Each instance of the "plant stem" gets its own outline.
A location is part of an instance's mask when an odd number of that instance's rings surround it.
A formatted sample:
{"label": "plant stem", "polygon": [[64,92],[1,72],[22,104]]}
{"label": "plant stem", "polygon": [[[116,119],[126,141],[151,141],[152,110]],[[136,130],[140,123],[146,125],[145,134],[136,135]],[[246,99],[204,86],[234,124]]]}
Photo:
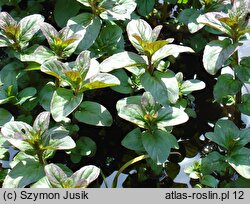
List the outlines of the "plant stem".
{"label": "plant stem", "polygon": [[39,162],[42,166],[45,166],[46,164],[46,162],[43,158],[43,156],[44,150],[40,148],[39,143],[40,142],[35,141],[33,144],[34,149],[36,150],[36,154],[38,158]]}
{"label": "plant stem", "polygon": [[39,163],[44,166],[45,164],[46,166],[46,163],[43,158],[43,151],[39,151],[41,150],[37,151],[37,155],[39,160]]}
{"label": "plant stem", "polygon": [[[241,103],[241,94],[242,96],[241,90],[236,94],[236,98],[234,108],[234,122],[240,129],[241,123],[241,114],[237,107],[237,105]],[[234,62],[232,63],[238,64],[239,60],[238,56],[238,52],[237,50],[234,54]],[[232,41],[235,43],[236,43],[238,38],[237,37]],[[235,74],[235,79],[237,79],[237,77],[235,73],[234,76]]]}
{"label": "plant stem", "polygon": [[[227,109],[228,116],[230,114],[233,121],[240,129],[241,125],[241,114],[237,107],[237,105],[241,103],[241,90],[236,94],[235,99],[235,104],[234,104],[232,109]],[[238,51],[237,51],[232,55],[233,59],[233,60],[230,65],[231,65],[232,69],[233,69],[236,64],[237,66],[239,61],[238,56]],[[233,44],[237,43],[238,42],[238,38],[236,34],[234,34],[233,37]],[[237,79],[237,77],[234,69],[234,75],[236,81]]]}
{"label": "plant stem", "polygon": [[103,179],[103,181],[105,185],[106,188],[108,188],[108,184],[105,176],[102,170],[100,168],[100,173]]}
{"label": "plant stem", "polygon": [[121,167],[115,176],[112,184],[112,188],[116,188],[117,187],[117,183],[119,176],[125,169],[131,165],[140,161],[144,159],[150,158],[149,157],[149,155],[143,155],[139,156],[129,161]]}
{"label": "plant stem", "polygon": [[151,76],[153,73],[153,67],[151,59],[151,57],[148,57],[148,71],[150,74]]}

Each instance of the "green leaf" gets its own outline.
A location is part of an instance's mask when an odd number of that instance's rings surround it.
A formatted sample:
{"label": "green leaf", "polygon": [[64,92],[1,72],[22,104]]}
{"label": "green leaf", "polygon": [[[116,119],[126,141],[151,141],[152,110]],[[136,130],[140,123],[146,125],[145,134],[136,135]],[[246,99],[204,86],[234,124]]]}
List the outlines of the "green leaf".
{"label": "green leaf", "polygon": [[140,104],[141,100],[141,96],[137,95],[138,96],[132,96],[121,99],[117,102],[116,107],[117,111],[120,112],[126,105],[131,104]]}
{"label": "green leaf", "polygon": [[70,178],[73,180],[73,186],[76,188],[84,188],[88,186],[89,184],[95,180],[96,180],[100,173],[100,169],[95,166],[91,165],[88,165],[83,167],[74,173],[73,174]]}
{"label": "green leaf", "polygon": [[50,106],[52,116],[54,120],[58,122],[63,120],[79,106],[83,98],[83,94],[81,93],[74,95],[73,91],[63,88],[58,88],[54,93],[52,97],[51,104],[51,108]]}
{"label": "green leaf", "polygon": [[17,153],[13,159],[10,164],[10,167],[13,168],[19,163],[24,160],[29,159],[33,160],[35,159],[34,156],[29,155],[21,151]]}
{"label": "green leaf", "polygon": [[203,81],[197,80],[193,79],[195,80],[187,80],[183,82],[181,86],[180,91],[182,94],[187,95],[194,91],[200,90],[205,88],[205,83]]}
{"label": "green leaf", "polygon": [[228,162],[239,174],[245,178],[250,179],[250,152],[248,148],[243,148],[237,151],[233,154],[228,157],[227,156]]}
{"label": "green leaf", "polygon": [[87,7],[91,7],[91,4],[90,3],[92,0],[91,1],[87,0],[77,0],[77,1]]}
{"label": "green leaf", "polygon": [[122,141],[121,144],[128,149],[130,149],[136,151],[145,151],[142,143],[142,138],[141,140],[142,134],[140,128],[135,128],[135,129],[128,133]]}
{"label": "green leaf", "polygon": [[234,66],[236,72],[236,76],[243,82],[246,83],[250,83],[250,57],[243,57],[240,62],[240,65],[238,65]]}
{"label": "green leaf", "polygon": [[179,89],[177,80],[174,74],[175,73],[173,73],[169,71],[164,73],[156,71],[155,71],[153,76],[146,72],[141,77],[141,83],[145,90],[151,93],[155,99],[155,100],[159,102],[163,105],[167,105],[170,103],[176,103],[179,97]]}
{"label": "green leaf", "polygon": [[83,91],[88,90],[96,89],[100,88],[104,88],[113,86],[120,85],[120,81],[114,76],[110,74],[106,73],[99,73],[84,81],[85,84],[83,86]]}
{"label": "green leaf", "polygon": [[242,101],[239,105],[238,103],[238,109],[239,109],[241,113],[248,115],[250,115],[250,94],[244,94],[242,97]]}
{"label": "green leaf", "polygon": [[67,26],[69,26],[73,32],[74,32],[81,35],[83,38],[79,44],[76,51],[78,53],[82,52],[81,51],[89,49],[94,43],[96,40],[100,31],[102,23],[101,19],[99,17],[89,13],[83,13],[71,18],[67,23]]}
{"label": "green leaf", "polygon": [[180,172],[180,168],[181,168],[179,164],[178,163],[168,162],[167,161],[166,167],[165,167],[167,175],[172,179],[174,180],[176,177]]}
{"label": "green leaf", "polygon": [[88,71],[89,71],[91,64],[90,51],[82,51],[78,56],[75,62],[75,68],[79,71],[82,76],[85,76],[82,78],[86,78],[84,77],[86,76]]}
{"label": "green leaf", "polygon": [[134,0],[120,0],[112,1],[108,0],[104,0],[100,2],[99,7],[101,7],[105,9],[105,11],[100,14],[100,17],[105,20],[111,20],[109,21],[116,20],[122,20],[131,19],[131,13],[135,10],[136,6],[136,4]]}
{"label": "green leaf", "polygon": [[153,42],[146,42],[142,41],[140,37],[138,36],[134,36],[138,41],[141,45],[144,51],[143,53],[147,56],[149,56],[149,57],[153,55],[153,54],[164,46],[170,43],[171,41],[172,43],[171,39],[167,40],[160,40]]}
{"label": "green leaf", "polygon": [[216,74],[218,70],[222,68],[224,64],[229,58],[238,48],[239,44],[238,43],[232,44],[231,40],[227,38],[223,40],[216,40],[212,41],[206,45],[203,56],[203,64],[206,70],[209,74],[214,75]]}
{"label": "green leaf", "polygon": [[204,185],[209,187],[216,188],[218,186],[219,180],[218,180],[214,177],[210,175],[204,175],[200,181],[200,183]]}
{"label": "green leaf", "polygon": [[61,80],[64,75],[63,71],[71,71],[71,69],[70,69],[63,63],[57,60],[54,59],[52,60],[47,61],[41,65],[41,71],[45,73],[53,76]]}
{"label": "green leaf", "polygon": [[224,156],[220,154],[216,151],[214,151],[210,153],[204,158],[202,158],[201,163],[201,172],[206,175],[211,174],[215,172],[221,174],[219,175],[223,175],[224,174],[226,169],[228,166],[228,165],[225,160],[226,160],[225,156]]}
{"label": "green leaf", "polygon": [[37,33],[40,28],[40,24],[44,21],[44,17],[38,14],[35,14],[27,16],[26,17],[20,20],[19,24],[18,24],[20,28],[19,39],[20,42],[27,42],[33,37],[35,33]]}
{"label": "green leaf", "polygon": [[21,54],[17,57],[23,62],[28,62],[32,61],[33,62],[38,62],[36,63],[41,64],[48,60],[50,60],[56,58],[55,53],[51,52],[53,51],[43,46],[35,45],[29,48],[25,49],[23,53],[19,53]]}
{"label": "green leaf", "polygon": [[111,114],[109,112],[105,107],[98,103],[89,101],[85,101],[81,103],[78,110],[76,111],[74,115],[77,120],[84,123],[97,126],[111,126],[113,121],[112,118]]}
{"label": "green leaf", "polygon": [[153,29],[155,30],[152,30],[151,26],[145,21],[141,19],[137,19],[139,20],[132,20],[127,24],[127,28],[126,28],[129,39],[132,44],[136,49],[138,52],[143,53],[144,53],[144,50],[140,43],[134,36],[136,36],[140,37],[142,41],[148,42],[152,42],[156,41],[162,27],[163,26],[158,26]]}
{"label": "green leaf", "polygon": [[188,25],[190,17],[191,17],[191,15],[195,13],[196,9],[192,8],[188,8],[183,10],[179,13],[178,18],[178,20],[179,22],[184,24],[187,25]]}
{"label": "green leaf", "polygon": [[241,147],[245,146],[246,145],[250,142],[250,128],[244,128],[246,129],[241,129],[238,136],[240,138],[237,138],[237,145]]}
{"label": "green leaf", "polygon": [[187,114],[182,110],[174,107],[166,106],[164,107],[163,107],[158,111],[158,115],[156,120],[155,121],[156,124],[159,129],[166,127],[178,125],[186,122],[189,118]]}
{"label": "green leaf", "polygon": [[193,53],[194,51],[189,47],[177,45],[172,44],[168,44],[159,49],[153,54],[152,59],[152,63],[155,64],[159,62],[161,60],[167,57],[172,55],[173,56],[176,58],[181,53],[185,52],[189,52]]}
{"label": "green leaf", "polygon": [[124,108],[119,109],[118,114],[120,117],[137,125],[140,127],[145,128],[146,126],[146,124],[144,118],[144,113],[140,105],[134,104],[129,104],[123,107]]}
{"label": "green leaf", "polygon": [[204,36],[203,35],[201,32],[199,32],[191,36],[188,40],[189,45],[195,52],[196,53],[200,52],[200,51],[204,50],[205,46],[208,44],[209,40],[210,39],[208,39]]}
{"label": "green leaf", "polygon": [[115,25],[106,25],[101,31],[93,46],[91,47],[92,55],[93,53],[98,57],[103,55],[106,54],[109,56],[110,56],[113,54],[118,53],[124,50],[124,40],[122,35],[123,31],[122,30],[119,26]]}
{"label": "green leaf", "polygon": [[50,111],[50,105],[52,98],[53,95],[56,89],[55,84],[52,82],[48,82],[40,91],[38,94],[39,102],[42,107],[47,111]]}
{"label": "green leaf", "polygon": [[48,23],[45,22],[41,24],[41,30],[43,34],[47,40],[49,45],[50,45],[51,49],[53,47],[55,43],[54,39],[58,36],[58,32],[57,31],[53,26]]}
{"label": "green leaf", "polygon": [[[82,156],[86,156],[91,157],[95,155],[96,149],[96,144],[91,138],[87,137],[79,137],[81,138],[76,141],[76,148],[72,149],[70,154],[71,160],[74,162],[72,163],[77,163],[81,161]],[[74,160],[76,159],[77,161]]]}
{"label": "green leaf", "polygon": [[0,160],[5,158],[6,155],[9,150],[9,149],[12,145],[5,139],[1,133],[0,131]]}
{"label": "green leaf", "polygon": [[[38,181],[29,187],[32,188],[53,188],[49,181],[47,176],[45,176]],[[61,164],[57,164],[57,166],[61,168],[67,176],[71,176],[73,172],[65,165]]]}
{"label": "green leaf", "polygon": [[17,104],[21,105],[26,101],[32,98],[37,92],[37,90],[33,87],[28,87],[19,92],[17,96],[18,100]]}
{"label": "green leaf", "polygon": [[117,69],[119,70],[115,70],[110,73],[115,76],[119,79],[120,83],[120,85],[112,87],[110,88],[113,90],[120,93],[127,94],[131,94],[133,91],[132,84],[131,80],[127,74],[123,69]]}
{"label": "green leaf", "polygon": [[224,74],[219,76],[216,85],[214,86],[214,90],[213,92],[215,100],[220,103],[224,101],[223,100],[227,98],[228,95],[232,95],[233,96],[235,95],[241,90],[242,84],[241,82],[233,78],[233,76],[229,74]]}
{"label": "green leaf", "polygon": [[45,173],[49,181],[49,182],[53,188],[64,188],[64,184],[68,177],[67,176],[61,168],[56,165],[52,163],[53,164],[46,165],[44,168]]}
{"label": "green leaf", "polygon": [[66,25],[67,21],[67,20],[76,15],[79,11],[81,7],[81,5],[75,1],[69,0],[57,0],[55,6],[54,14],[54,18],[58,26],[63,27]]}
{"label": "green leaf", "polygon": [[8,173],[8,174],[5,179],[3,184],[3,188],[24,188],[24,187],[37,181],[43,177],[44,175],[43,167],[39,162],[34,159],[25,159],[21,161]]}
{"label": "green leaf", "polygon": [[140,15],[145,16],[146,16],[152,12],[154,8],[155,2],[155,0],[148,1],[142,0],[136,0],[137,6],[137,10]]}
{"label": "green leaf", "polygon": [[157,164],[161,164],[166,162],[170,153],[171,148],[179,148],[176,138],[174,136],[167,132],[162,130],[156,130],[152,132],[147,131],[142,133],[142,142],[145,149],[149,155]]}
{"label": "green leaf", "polygon": [[105,72],[109,72],[116,69],[132,67],[134,66],[143,67],[146,65],[146,62],[141,56],[131,52],[128,52],[124,51],[126,52],[117,53],[106,59],[100,64],[100,71]]}
{"label": "green leaf", "polygon": [[10,14],[6,12],[0,12],[0,28],[4,30],[5,30],[5,27],[10,26],[14,26],[18,23],[11,17],[13,16],[8,15]]}
{"label": "green leaf", "polygon": [[227,14],[220,12],[210,12],[200,16],[197,20],[198,23],[203,24],[209,26],[226,34],[230,36],[231,36],[231,28],[226,24],[218,20],[218,19],[223,17],[227,17]]}
{"label": "green leaf", "polygon": [[33,136],[32,133],[34,132],[33,128],[29,125],[23,122],[17,121],[12,121],[5,124],[4,125],[1,129],[2,134],[6,140],[7,140],[14,146],[22,151],[26,151],[33,150],[33,147],[26,141],[29,140],[33,140]]}
{"label": "green leaf", "polygon": [[156,109],[155,111],[156,107],[156,103],[153,97],[150,93],[151,92],[144,92],[141,98],[141,102],[142,110],[143,108],[144,112],[149,113],[157,111]]}
{"label": "green leaf", "polygon": [[10,46],[10,42],[9,44],[8,39],[3,36],[0,35],[0,47],[6,47]]}
{"label": "green leaf", "polygon": [[73,139],[69,136],[68,137],[69,132],[65,129],[64,128],[59,126],[60,127],[54,127],[48,130],[48,132],[46,135],[42,135],[42,141],[41,141],[44,148],[51,150],[62,150],[73,149],[76,145]]}
{"label": "green leaf", "polygon": [[38,181],[29,187],[32,188],[52,188],[52,186],[49,181],[47,177],[46,176],[42,178]]}
{"label": "green leaf", "polygon": [[195,161],[194,161],[192,165],[185,167],[184,172],[189,175],[190,178],[195,179],[199,179],[201,176],[201,160],[197,160]]}
{"label": "green leaf", "polygon": [[235,180],[228,183],[227,182],[227,186],[225,187],[234,188],[250,188],[250,179],[246,179],[242,177],[239,177],[235,182]]}
{"label": "green leaf", "polygon": [[41,135],[45,133],[49,128],[50,118],[50,113],[47,111],[43,111],[45,112],[40,113],[36,118],[33,124],[33,128],[35,132],[39,132],[40,134]]}
{"label": "green leaf", "polygon": [[73,54],[83,37],[80,33],[75,33],[75,32],[71,30],[71,28],[67,26],[63,28],[58,32],[57,31],[53,26],[47,23],[42,23],[41,25],[41,29],[43,34],[46,38],[50,46],[50,47],[58,57],[63,58],[69,57],[72,53]]}
{"label": "green leaf", "polygon": [[197,22],[197,18],[201,15],[202,12],[200,10],[196,10],[196,9],[191,8],[189,9],[185,9],[179,14],[178,18],[181,23],[183,23],[188,26],[190,33],[194,33],[198,31],[199,30],[204,27],[204,24],[201,24]]}
{"label": "green leaf", "polygon": [[12,114],[10,112],[3,108],[0,108],[0,117],[1,115],[0,120],[0,127],[1,127],[6,123],[11,121],[15,119],[14,118]]}
{"label": "green leaf", "polygon": [[214,133],[212,132],[206,133],[205,136],[209,139],[228,150],[232,150],[232,149],[237,142],[240,138],[238,138],[239,133],[238,135],[239,130],[235,124],[231,121],[229,120],[225,120],[221,119],[217,121],[214,129]]}

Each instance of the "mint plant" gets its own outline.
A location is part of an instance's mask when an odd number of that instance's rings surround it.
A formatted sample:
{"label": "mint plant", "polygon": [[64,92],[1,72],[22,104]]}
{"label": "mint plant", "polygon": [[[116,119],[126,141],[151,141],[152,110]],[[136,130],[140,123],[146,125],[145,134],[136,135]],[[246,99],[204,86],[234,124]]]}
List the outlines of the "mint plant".
{"label": "mint plant", "polygon": [[[218,120],[215,125],[215,133],[206,133],[206,137],[211,141],[216,143],[220,147],[222,148],[223,155],[214,151],[201,160],[201,176],[197,177],[202,181],[202,174],[208,174],[211,180],[216,180],[209,175],[215,171],[217,174],[225,176],[227,179],[233,177],[235,171],[241,176],[249,180],[249,171],[248,167],[250,163],[248,154],[249,150],[244,147],[249,142],[247,134],[248,129],[239,130],[237,126],[242,127],[241,118],[241,113],[250,115],[247,110],[248,100],[248,94],[241,95],[242,87],[248,83],[247,67],[248,65],[248,56],[239,60],[238,53],[239,47],[242,45],[241,42],[245,34],[249,32],[249,20],[247,20],[247,1],[240,1],[238,5],[235,3],[227,13],[219,12],[209,12],[198,17],[197,22],[219,31],[224,37],[223,39],[215,40],[212,41],[205,46],[203,57],[203,63],[204,67],[208,73],[214,75],[222,68],[228,66],[232,69],[232,73],[224,73],[219,76],[213,91],[214,99],[225,106],[226,116],[234,121],[234,123],[229,120]],[[211,160],[218,165],[214,166],[213,171],[210,167],[209,169]],[[241,75],[244,71],[246,78]],[[186,171],[190,174],[190,170]],[[227,107],[232,106],[232,108]]]}
{"label": "mint plant", "polygon": [[29,44],[29,42],[34,35],[38,32],[40,28],[39,23],[43,22],[44,21],[44,17],[38,14],[27,16],[19,21],[19,22],[15,21],[7,12],[1,12],[0,15],[0,30],[1,28],[0,37],[0,47],[10,47],[15,50],[17,51],[21,51],[25,49]]}
{"label": "mint plant", "polygon": [[[130,172],[132,164],[136,173],[129,175],[123,185],[125,187],[185,187],[189,184],[179,180],[178,174],[183,172],[182,160],[196,158],[192,165],[184,170],[192,180],[191,185],[195,187],[249,187],[249,124],[246,120],[250,115],[249,102],[250,60],[246,45],[250,38],[248,2],[244,0],[235,1],[213,0],[186,1],[168,0],[163,1],[121,0],[80,0],[30,1],[18,0],[12,1],[2,0],[0,6],[0,187],[61,188],[75,188],[100,187],[103,180],[107,188],[106,176],[117,170],[111,186],[117,187],[120,173]],[[103,178],[93,183],[98,177],[100,173]]]}
{"label": "mint plant", "polygon": [[[56,150],[64,150],[71,149],[75,147],[75,143],[69,135],[68,137],[68,131],[62,127],[58,126],[49,129],[50,113],[48,112],[41,112],[37,117],[33,124],[33,127],[23,122],[19,121],[11,121],[5,124],[1,129],[2,135],[4,138],[6,140],[15,147],[21,151],[17,154],[23,158],[23,160],[19,159],[13,166],[3,185],[5,187],[23,187],[37,180],[44,174],[43,169],[47,159],[52,156],[53,152]],[[27,164],[31,168],[36,168],[39,172],[26,172],[23,176],[21,172]],[[19,178],[13,177],[17,172],[21,173],[21,177]],[[29,176],[30,178],[26,180]],[[19,181],[22,179],[22,182]]]}
{"label": "mint plant", "polygon": [[[218,79],[214,89],[214,96],[216,101],[228,105],[234,105],[235,107],[242,102],[241,99],[241,89],[245,82],[243,79],[243,81],[239,78],[237,73],[241,66],[240,61],[238,57],[238,50],[241,44],[240,40],[245,33],[249,32],[249,28],[248,21],[246,21],[247,9],[247,5],[245,1],[240,1],[239,5],[234,4],[231,10],[228,11],[228,13],[221,13],[211,12],[203,15],[198,18],[197,21],[203,24],[211,27],[221,32],[225,35],[225,39],[221,40],[215,40],[209,43],[205,48],[203,58],[203,62],[204,66],[208,73],[215,75],[222,67],[229,65],[233,70],[233,75],[226,74],[222,74]],[[229,113],[235,122],[240,126],[240,116],[239,112],[236,108],[233,112]],[[220,88],[228,85],[227,84],[230,84],[228,89]],[[244,64],[244,58],[243,61]]]}
{"label": "mint plant", "polygon": [[[90,56],[90,52],[84,51],[80,54],[70,68],[70,64],[63,63],[57,60],[50,60],[43,63],[41,67],[41,71],[56,77],[59,81],[61,88],[57,88],[52,96],[50,108],[53,118],[58,122],[63,120],[79,106],[82,110],[82,112],[80,108],[76,114],[76,118],[85,122],[84,115],[89,113],[84,113],[85,110],[90,112],[94,111],[101,120],[103,119],[103,125],[111,125],[109,121],[112,121],[111,116],[107,111],[101,111],[101,109],[106,109],[98,103],[88,102],[88,106],[86,101],[81,104],[83,97],[83,92],[87,90],[91,90],[101,88],[118,85],[119,81],[116,77],[110,74],[104,73],[100,73],[99,68],[99,64],[95,59],[91,60]],[[95,120],[88,120],[90,124],[101,125],[102,123],[94,123],[100,120],[96,121]],[[63,88],[70,85],[71,89]]]}
{"label": "mint plant", "polygon": [[98,177],[100,172],[99,168],[96,167],[91,165],[83,167],[74,173],[68,172],[65,173],[63,169],[62,169],[58,166],[54,164],[49,164],[44,167],[46,177],[42,178],[41,180],[31,186],[34,188],[85,188]]}
{"label": "mint plant", "polygon": [[[100,66],[102,72],[109,72],[117,69],[124,68],[130,72],[134,75],[139,79],[139,83],[144,89],[152,94],[155,99],[159,101],[162,105],[175,104],[179,98],[179,89],[178,82],[175,75],[172,71],[168,69],[164,72],[156,70],[160,63],[165,63],[161,60],[171,55],[177,57],[180,53],[185,52],[194,52],[191,48],[183,46],[178,45],[170,44],[174,39],[160,40],[157,41],[162,26],[158,26],[152,30],[149,24],[143,20],[139,20],[131,20],[127,26],[127,31],[129,39],[132,44],[141,55],[131,52],[123,52],[113,55],[102,62]],[[204,83],[203,85],[197,90],[204,88]],[[118,59],[123,59],[122,62]],[[129,86],[128,82],[126,86]],[[129,83],[132,85],[134,83]],[[132,79],[129,81],[133,81]]]}
{"label": "mint plant", "polygon": [[216,122],[214,129],[214,132],[208,132],[205,136],[210,140],[215,143],[219,146],[221,150],[220,152],[214,151],[210,152],[206,157],[201,159],[198,163],[190,167],[188,167],[185,171],[191,178],[195,179],[199,179],[199,182],[203,185],[211,187],[218,187],[220,178],[227,180],[234,176],[235,171],[244,178],[248,179],[250,178],[249,171],[250,173],[249,164],[249,150],[246,146],[249,142],[249,128],[241,130],[230,120],[221,119]]}
{"label": "mint plant", "polygon": [[153,160],[158,164],[163,164],[167,159],[169,155],[171,148],[179,148],[177,141],[173,135],[167,130],[165,128],[180,124],[186,122],[188,118],[187,114],[183,111],[179,109],[170,107],[170,106],[161,107],[161,105],[157,103],[149,92],[145,92],[141,97],[136,97],[138,96],[123,99],[117,103],[118,115],[122,118],[131,122],[142,128],[146,130],[142,132],[139,128],[134,129],[129,133],[127,135],[122,142],[123,145],[128,148],[137,151],[142,152],[146,151]]}
{"label": "mint plant", "polygon": [[[135,0],[128,0],[108,1],[104,0],[100,1],[96,0],[76,0],[80,3],[86,8],[86,12],[84,12],[78,15],[73,17],[68,20],[67,24],[74,32],[82,34],[84,39],[88,39],[81,41],[76,52],[80,53],[80,51],[88,49],[95,43],[96,52],[99,48],[100,51],[95,54],[102,55],[104,51],[102,47],[104,46],[108,48],[111,48],[109,44],[111,42],[105,40],[106,37],[114,42],[119,42],[120,46],[122,42],[121,34],[119,25],[111,22],[116,21],[123,21],[127,19],[131,19],[131,13],[135,10],[136,6]],[[105,34],[108,26],[110,32],[114,34],[117,38],[109,34]],[[97,43],[94,42],[97,40],[99,33],[100,36]],[[109,24],[114,24],[111,28]],[[107,26],[102,29],[102,25]],[[100,39],[104,43],[102,44],[100,43]]]}

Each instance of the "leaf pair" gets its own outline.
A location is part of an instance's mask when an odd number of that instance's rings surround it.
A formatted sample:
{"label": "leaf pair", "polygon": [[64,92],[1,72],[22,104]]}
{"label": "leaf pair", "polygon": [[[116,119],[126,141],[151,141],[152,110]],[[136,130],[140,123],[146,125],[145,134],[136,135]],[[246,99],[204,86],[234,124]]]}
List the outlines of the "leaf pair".
{"label": "leaf pair", "polygon": [[[50,108],[53,117],[57,122],[63,120],[79,106],[82,101],[83,97],[83,91],[89,90],[108,87],[112,86],[119,85],[119,80],[114,76],[110,74],[106,73],[100,73],[99,68],[99,63],[95,60],[90,58],[90,51],[84,51],[80,53],[75,62],[70,64],[63,63],[57,60],[50,60],[43,63],[41,67],[41,71],[53,76],[59,79],[61,87],[70,86],[72,89],[60,88],[56,89],[53,94],[51,99]],[[111,118],[109,113],[104,114],[101,112],[89,123],[93,124],[94,123],[99,124],[110,125]],[[85,119],[85,114],[80,111],[76,112],[76,117],[81,121],[89,121]],[[97,111],[100,107],[105,108],[99,105],[94,105]],[[96,122],[97,118],[101,118]],[[91,109],[90,112],[93,112]]]}
{"label": "leaf pair", "polygon": [[122,118],[133,123],[142,128],[147,129],[142,133],[138,127],[126,135],[122,143],[126,148],[141,152],[146,151],[153,160],[159,164],[165,163],[170,153],[171,148],[178,148],[178,143],[174,136],[169,133],[165,128],[184,123],[188,120],[187,114],[183,111],[179,109],[168,106],[162,107],[160,104],[156,103],[153,97],[150,92],[145,92],[141,97],[137,96],[125,98],[117,102],[118,115]]}
{"label": "leaf pair", "polygon": [[97,0],[76,0],[85,6],[88,7],[92,7],[93,11],[94,12],[99,14],[102,19],[107,20],[123,20],[130,19],[130,14],[135,10],[136,6],[136,4],[134,0],[106,0],[100,1],[97,6],[96,4]]}
{"label": "leaf pair", "polygon": [[19,70],[23,65],[15,61],[11,63],[10,63],[1,69],[0,74],[0,82],[1,86],[0,87],[0,104],[11,103],[14,105],[24,105],[26,101],[27,102],[35,98],[37,91],[34,87],[27,87],[22,90],[18,91],[18,79],[20,75],[20,70]]}
{"label": "leaf pair", "polygon": [[49,187],[56,188],[85,188],[99,176],[100,170],[100,169],[92,165],[87,166],[83,167],[79,170],[74,173],[69,177],[67,175],[60,167],[54,164],[50,164],[45,166],[44,170],[50,185],[49,186]]}
{"label": "leaf pair", "polygon": [[242,8],[235,8],[240,10],[237,12],[233,10],[229,11],[229,14],[228,14],[221,12],[210,12],[200,16],[197,20],[198,23],[206,25],[215,29],[225,34],[230,37],[234,38],[236,34],[237,39],[238,38],[242,35],[249,32],[250,31],[249,24],[248,22],[245,22],[245,18],[248,11],[247,12],[247,7],[242,6]]}
{"label": "leaf pair", "polygon": [[249,128],[241,130],[239,130],[237,126],[232,122],[230,120],[226,120],[220,119],[215,125],[214,132],[210,132],[205,134],[206,137],[220,146],[226,150],[226,154],[227,155],[223,156],[222,155],[217,157],[217,161],[219,159],[227,163],[231,166],[242,176],[248,179],[250,178],[250,158],[249,149],[245,147],[250,141],[250,130]]}
{"label": "leaf pair", "polygon": [[40,28],[40,23],[44,21],[44,17],[38,14],[27,16],[19,21],[19,22],[15,21],[7,12],[1,12],[0,15],[0,47],[5,47],[10,46],[15,49],[15,50],[20,51],[27,47],[29,42],[32,38],[38,31]]}
{"label": "leaf pair", "polygon": [[69,64],[63,63],[57,60],[51,60],[44,63],[41,67],[41,71],[51,75],[57,78],[62,82],[64,82],[68,85],[77,93],[81,93],[84,91],[99,88],[103,88],[111,86],[119,85],[119,80],[111,74],[104,73],[100,73],[99,69],[99,63],[95,60],[90,58],[90,51],[82,51],[77,58],[74,64],[72,69]]}
{"label": "leaf pair", "polygon": [[246,2],[242,1],[241,2],[240,6],[236,6],[236,2],[229,14],[221,12],[210,12],[200,16],[196,21],[201,24],[206,25],[223,33],[229,37],[222,40],[215,40],[210,42],[205,48],[203,58],[203,63],[205,68],[207,72],[213,75],[217,73],[219,69],[221,69],[226,62],[238,49],[240,45],[239,41],[241,36],[246,33],[250,32],[249,24],[249,20],[244,20],[246,19],[247,9]]}
{"label": "leaf pair", "polygon": [[[203,164],[203,159],[201,159],[199,160],[194,162],[193,165],[189,166],[184,169],[184,172],[189,175],[190,178],[195,179],[199,179],[199,182],[203,185],[207,186],[208,187],[216,188],[218,186],[219,182],[214,176],[205,173],[207,172],[203,171],[205,166]],[[206,157],[204,160],[207,159]],[[215,163],[211,164],[214,165],[214,164]],[[211,160],[210,162],[212,162]]]}
{"label": "leaf pair", "polygon": [[128,133],[122,141],[122,145],[127,148],[141,153],[142,152],[147,152],[151,159],[158,164],[162,164],[166,162],[170,153],[172,147],[173,148],[178,149],[179,147],[178,143],[175,137],[167,131],[165,130],[160,129],[156,129],[151,131],[147,130],[143,132],[138,128],[135,129]]}
{"label": "leaf pair", "polygon": [[[145,20],[140,19],[138,20],[132,20],[128,23],[127,28],[127,33],[130,41],[140,54],[146,55],[148,59],[143,56],[130,52],[123,52],[115,54],[108,58],[104,60],[101,64],[101,70],[104,72],[108,72],[116,69],[125,68],[129,71],[135,74],[136,72],[136,68],[144,68],[145,70],[149,69],[149,66],[153,66],[154,69],[161,60],[171,55],[177,57],[180,53],[185,52],[194,52],[191,48],[183,46],[171,44],[169,45],[174,39],[170,39],[157,41],[162,26],[158,26],[152,30],[150,26]],[[118,60],[122,58],[122,61]]]}
{"label": "leaf pair", "polygon": [[40,150],[43,151],[59,150],[66,149],[71,149],[75,147],[75,143],[68,134],[68,131],[61,127],[54,127],[49,130],[50,112],[41,112],[37,117],[34,122],[32,127],[28,124],[18,121],[11,121],[7,123],[2,127],[1,131],[4,138],[14,146],[20,150],[31,154],[32,155],[36,154],[36,151]]}
{"label": "leaf pair", "polygon": [[173,42],[174,39],[169,39],[156,41],[159,35],[162,28],[161,24],[153,29],[152,29],[150,25],[145,21],[141,19],[138,20],[133,20],[128,23],[127,28],[127,32],[129,39],[132,44],[137,50],[139,53],[144,54],[149,58],[151,59],[152,57],[152,63],[155,64],[165,57],[172,55],[176,57],[180,54],[178,53],[187,52],[192,52],[194,51],[190,48],[184,46],[172,45],[168,45],[168,44]]}
{"label": "leaf pair", "polygon": [[175,75],[175,78],[176,76],[178,82],[181,95],[187,96],[188,95],[194,91],[200,90],[205,88],[205,83],[202,81],[195,79],[187,80],[183,81],[183,74],[180,72]]}
{"label": "leaf pair", "polygon": [[69,28],[71,27],[65,27],[58,32],[53,26],[47,23],[42,23],[41,25],[41,29],[48,42],[50,47],[57,56],[61,58],[66,58],[70,56],[76,49],[78,45],[82,39],[83,36],[79,35],[81,34],[76,34]]}
{"label": "leaf pair", "polygon": [[118,115],[122,118],[131,122],[137,125],[142,128],[149,129],[163,129],[166,127],[172,126],[184,123],[188,120],[188,116],[184,111],[168,106],[162,107],[156,103],[153,97],[150,92],[145,92],[140,98],[136,97],[131,97],[123,99],[117,102]]}

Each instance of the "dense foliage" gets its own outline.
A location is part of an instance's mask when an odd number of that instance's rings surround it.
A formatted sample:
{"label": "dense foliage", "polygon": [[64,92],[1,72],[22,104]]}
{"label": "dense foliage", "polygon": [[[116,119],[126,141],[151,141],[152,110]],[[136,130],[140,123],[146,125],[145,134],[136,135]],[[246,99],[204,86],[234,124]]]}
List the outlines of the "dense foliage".
{"label": "dense foliage", "polygon": [[249,187],[250,171],[250,129],[242,120],[242,116],[250,117],[250,93],[248,89],[250,81],[250,55],[238,56],[245,40],[250,40],[249,8],[246,0],[235,1],[217,0],[166,0],[162,1],[124,0],[2,0],[0,4],[0,133],[0,181],[3,187],[62,188],[84,188],[90,185],[99,188],[102,182],[107,186],[106,176],[119,169],[112,183],[112,187],[117,187],[117,180],[120,174],[132,169],[136,170],[135,174],[131,174],[124,185],[128,187],[145,187],[144,182],[150,181],[149,186],[160,187],[187,187],[182,181],[176,181],[181,161],[196,156],[197,160],[190,166],[185,166],[185,172],[191,179],[191,185],[197,187]]}

